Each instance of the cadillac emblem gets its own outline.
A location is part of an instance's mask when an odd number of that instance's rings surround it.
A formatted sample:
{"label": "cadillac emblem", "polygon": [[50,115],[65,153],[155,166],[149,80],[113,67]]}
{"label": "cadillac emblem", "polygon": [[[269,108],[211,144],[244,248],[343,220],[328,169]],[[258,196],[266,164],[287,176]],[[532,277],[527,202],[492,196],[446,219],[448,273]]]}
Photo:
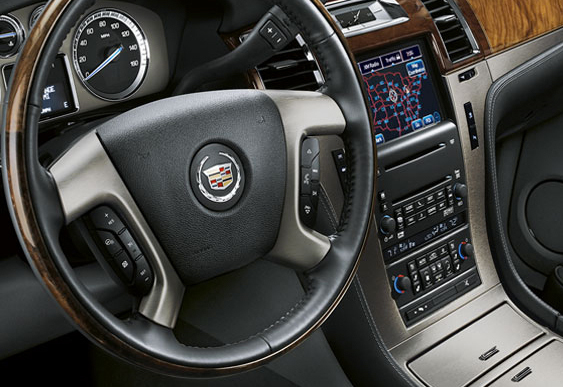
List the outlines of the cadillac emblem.
{"label": "cadillac emblem", "polygon": [[234,206],[241,197],[245,182],[244,171],[240,160],[235,152],[230,148],[221,144],[214,143],[207,145],[200,149],[192,160],[190,171],[190,179],[193,192],[201,204],[209,209],[216,211],[221,211],[226,210]]}
{"label": "cadillac emblem", "polygon": [[[203,173],[207,176],[210,186],[212,190],[224,190],[232,184],[233,180],[231,169],[232,167],[232,163],[226,163],[222,164],[216,165],[203,171]],[[226,154],[221,154],[227,157],[229,156]]]}

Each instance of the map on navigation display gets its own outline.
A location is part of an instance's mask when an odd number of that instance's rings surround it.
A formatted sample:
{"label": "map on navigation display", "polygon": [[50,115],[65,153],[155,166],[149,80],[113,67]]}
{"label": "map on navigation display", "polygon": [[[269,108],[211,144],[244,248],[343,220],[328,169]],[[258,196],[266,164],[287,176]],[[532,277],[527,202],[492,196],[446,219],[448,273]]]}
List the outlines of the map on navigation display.
{"label": "map on navigation display", "polygon": [[441,121],[440,106],[431,80],[426,68],[420,46],[418,45],[392,52],[363,61],[358,64],[364,80],[369,99],[369,103],[373,112],[376,143],[380,144],[425,127],[433,125]]}

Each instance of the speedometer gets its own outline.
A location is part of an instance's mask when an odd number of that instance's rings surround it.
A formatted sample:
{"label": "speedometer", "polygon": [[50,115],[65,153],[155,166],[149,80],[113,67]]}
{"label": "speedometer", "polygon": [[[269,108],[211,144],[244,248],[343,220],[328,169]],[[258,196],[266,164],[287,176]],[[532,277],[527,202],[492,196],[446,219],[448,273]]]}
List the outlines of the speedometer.
{"label": "speedometer", "polygon": [[147,71],[149,55],[148,46],[144,35],[137,23],[129,16],[120,11],[109,9],[101,9],[87,16],[80,24],[76,31],[73,43],[73,58],[74,66],[80,79],[86,88],[99,98],[114,101],[129,97],[139,88],[143,81]]}

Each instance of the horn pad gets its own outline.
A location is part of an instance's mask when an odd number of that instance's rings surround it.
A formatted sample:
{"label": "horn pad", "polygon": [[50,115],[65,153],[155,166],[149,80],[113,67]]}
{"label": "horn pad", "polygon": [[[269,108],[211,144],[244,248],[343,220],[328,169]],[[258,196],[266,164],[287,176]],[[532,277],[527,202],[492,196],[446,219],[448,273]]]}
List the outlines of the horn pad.
{"label": "horn pad", "polygon": [[286,155],[285,138],[280,115],[274,102],[266,95],[258,91],[244,91],[236,90],[186,95],[158,101],[130,111],[107,122],[97,129],[99,137],[136,202],[184,283],[194,284],[243,266],[266,255],[274,246],[280,225],[286,182]]}

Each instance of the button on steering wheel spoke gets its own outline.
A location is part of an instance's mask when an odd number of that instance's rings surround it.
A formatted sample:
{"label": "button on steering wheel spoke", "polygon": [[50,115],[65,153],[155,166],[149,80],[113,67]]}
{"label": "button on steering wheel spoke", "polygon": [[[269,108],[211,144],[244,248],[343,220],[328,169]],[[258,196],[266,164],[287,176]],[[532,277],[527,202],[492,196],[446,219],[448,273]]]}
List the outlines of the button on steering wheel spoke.
{"label": "button on steering wheel spoke", "polygon": [[[308,196],[302,197],[300,187],[302,169],[310,169],[313,177],[313,169],[308,165],[302,168],[303,163],[308,163],[306,147],[302,145],[308,145],[308,136],[331,135],[341,135],[345,129],[346,121],[339,107],[332,98],[317,92],[263,91],[275,102],[282,118],[287,150],[287,179],[284,208],[277,241],[268,258],[279,263],[302,270],[312,268],[321,261],[330,249],[330,241],[327,237],[313,230],[304,224],[300,212],[307,214],[300,206],[309,206]],[[311,149],[311,153],[315,153],[315,144],[312,140],[309,145]],[[309,164],[314,165],[314,155]],[[305,149],[305,157],[302,157],[302,149]]]}
{"label": "button on steering wheel spoke", "polygon": [[[149,261],[154,273],[153,283],[148,294],[142,298],[138,311],[150,320],[166,327],[174,327],[183,298],[184,287],[147,223],[100,142],[95,131],[86,135],[69,149],[66,153],[51,166],[50,171],[56,184],[64,214],[66,223],[70,223],[100,206],[109,206],[123,215],[123,223],[138,237],[138,241],[145,253],[146,257],[134,253],[135,267],[141,272],[147,265],[145,259]],[[118,217],[102,231],[111,237],[105,238],[111,245],[118,244],[111,236],[115,235],[123,244],[130,234],[128,230],[121,227],[117,230],[111,227],[122,221]],[[125,260],[116,260],[120,263],[127,262],[126,270],[134,262]],[[125,245],[125,249],[133,251],[137,247]],[[121,251],[113,251],[114,255],[118,255]],[[144,272],[139,278],[146,279]],[[129,276],[128,272],[124,269],[124,275]]]}

